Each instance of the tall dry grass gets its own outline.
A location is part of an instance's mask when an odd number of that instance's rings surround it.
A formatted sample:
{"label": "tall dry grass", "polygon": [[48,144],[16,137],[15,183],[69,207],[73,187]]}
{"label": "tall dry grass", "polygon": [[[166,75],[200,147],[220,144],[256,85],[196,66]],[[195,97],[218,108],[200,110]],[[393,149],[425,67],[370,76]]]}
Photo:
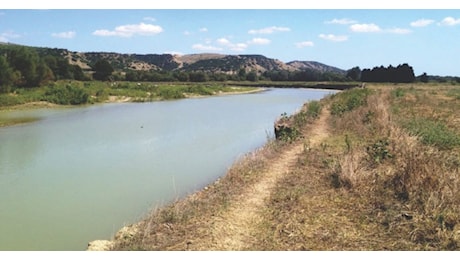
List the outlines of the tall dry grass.
{"label": "tall dry grass", "polygon": [[[433,146],[423,144],[418,136],[412,135],[398,123],[408,115],[402,114],[391,114],[391,107],[392,97],[389,90],[382,90],[379,94],[369,96],[366,104],[343,116],[334,118],[336,134],[348,134],[359,136],[354,148],[343,152],[337,160],[337,166],[332,171],[331,175],[335,176],[334,185],[338,183],[345,183],[344,187],[362,196],[368,196],[369,205],[373,205],[373,209],[380,216],[379,221],[394,235],[404,236],[408,240],[414,243],[417,248],[436,250],[454,250],[460,247],[459,224],[460,219],[459,160],[458,153],[438,149]],[[436,103],[430,102],[419,104],[418,111],[431,111],[430,107]]]}
{"label": "tall dry grass", "polygon": [[[266,217],[255,239],[254,248],[261,250],[458,250],[460,246],[460,206],[459,173],[460,159],[457,146],[447,150],[423,143],[421,137],[410,133],[401,122],[411,116],[431,115],[435,114],[441,120],[458,120],[458,116],[447,112],[449,107],[455,111],[457,104],[438,104],[445,99],[445,92],[439,91],[432,97],[441,101],[423,102],[432,90],[406,85],[396,96],[392,86],[382,86],[371,90],[368,95],[344,93],[324,100],[324,106],[330,106],[339,101],[339,108],[346,108],[347,101],[359,105],[340,110],[329,118],[331,136],[318,146],[308,149],[299,157],[297,168],[285,176],[267,203]],[[365,96],[365,102],[356,98]]]}

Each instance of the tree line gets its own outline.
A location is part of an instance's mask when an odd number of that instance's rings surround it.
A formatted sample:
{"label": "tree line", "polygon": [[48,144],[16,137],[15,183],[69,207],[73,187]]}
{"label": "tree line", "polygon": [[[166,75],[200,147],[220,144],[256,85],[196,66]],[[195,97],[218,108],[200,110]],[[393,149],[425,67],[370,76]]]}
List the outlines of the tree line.
{"label": "tree line", "polygon": [[409,83],[413,82],[417,79],[414,74],[413,68],[406,63],[393,67],[391,64],[387,67],[381,66],[370,69],[365,69],[361,70],[359,67],[355,67],[347,71],[347,77],[356,81],[369,82],[380,82],[403,83]]}
{"label": "tree line", "polygon": [[[124,80],[129,81],[169,81],[192,82],[221,81],[249,81],[253,82],[262,80],[275,81],[350,81],[346,76],[338,73],[326,72],[321,72],[313,70],[293,71],[281,71],[277,70],[273,71],[266,71],[262,73],[255,71],[247,71],[243,68],[235,73],[214,72],[198,71],[140,71],[130,70],[125,73]],[[124,77],[114,77],[119,80]]]}
{"label": "tree line", "polygon": [[[100,59],[91,65],[91,71],[84,71],[77,65],[70,64],[68,59],[62,57],[59,50],[46,48],[37,48],[15,45],[0,45],[0,93],[8,93],[14,88],[26,88],[39,87],[56,80],[79,80],[122,81],[171,82],[196,82],[219,81],[257,81],[261,80],[268,81],[327,81],[344,82],[348,81],[377,82],[408,83],[416,81],[425,82],[431,80],[442,81],[442,77],[429,76],[425,73],[415,78],[413,68],[406,63],[394,67],[390,65],[386,67],[382,66],[362,70],[358,67],[354,67],[345,73],[325,72],[310,69],[298,71],[277,70],[261,72],[247,70],[243,68],[233,73],[201,71],[175,71],[165,70],[159,71],[155,70],[145,71],[127,69],[116,71],[108,60]],[[457,76],[455,80],[459,82]]]}
{"label": "tree line", "polygon": [[12,86],[20,88],[28,88],[41,86],[51,81],[63,79],[68,79],[83,80],[87,79],[84,73],[80,67],[76,65],[70,65],[68,61],[61,57],[53,55],[39,55],[37,51],[31,48],[20,46],[1,46],[0,51],[0,92],[4,93],[10,91]]}

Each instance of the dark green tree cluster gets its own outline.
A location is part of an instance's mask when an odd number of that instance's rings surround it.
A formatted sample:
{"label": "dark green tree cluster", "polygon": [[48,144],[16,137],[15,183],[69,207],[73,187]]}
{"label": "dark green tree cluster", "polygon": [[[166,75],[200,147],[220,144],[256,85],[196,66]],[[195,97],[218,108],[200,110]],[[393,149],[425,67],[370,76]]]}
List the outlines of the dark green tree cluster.
{"label": "dark green tree cluster", "polygon": [[361,71],[360,67],[356,66],[358,67],[353,67],[353,68],[348,70],[346,76],[348,78],[354,81],[360,81],[361,79]]}
{"label": "dark green tree cluster", "polygon": [[5,93],[10,92],[12,86],[19,88],[29,88],[42,86],[48,82],[59,79],[72,79],[81,80],[85,79],[84,74],[79,66],[71,65],[62,57],[50,55],[42,56],[34,48],[12,45],[14,46],[7,45],[0,47],[0,92]]}
{"label": "dark green tree cluster", "polygon": [[111,80],[112,72],[113,74],[114,70],[110,63],[106,60],[105,59],[101,59],[96,62],[93,67],[94,72],[93,77],[94,79],[102,81]]}
{"label": "dark green tree cluster", "polygon": [[225,81],[229,80],[236,81],[242,81],[246,80],[251,81],[256,81],[260,79],[256,72],[244,73],[243,77],[241,73],[235,74],[228,74],[221,72],[190,71],[157,71],[153,70],[149,71],[129,70],[125,74],[124,78],[119,80],[134,81],[157,82],[197,82],[220,81]]}
{"label": "dark green tree cluster", "polygon": [[323,72],[315,70],[288,71],[267,71],[263,73],[263,77],[271,80],[272,81],[303,81],[307,82],[322,81],[340,81],[338,82],[348,81],[345,75],[337,73],[331,72]]}
{"label": "dark green tree cluster", "polygon": [[424,83],[432,82],[443,83],[459,84],[460,82],[460,77],[456,76],[444,76],[430,75],[426,75],[428,74],[424,72],[424,73],[416,77],[416,80],[421,82]]}
{"label": "dark green tree cluster", "polygon": [[394,67],[391,65],[387,67],[382,66],[378,67],[374,67],[373,69],[364,69],[361,73],[361,81],[366,82],[381,82],[404,83],[410,83],[415,81],[415,76],[413,70],[413,68],[406,63]]}

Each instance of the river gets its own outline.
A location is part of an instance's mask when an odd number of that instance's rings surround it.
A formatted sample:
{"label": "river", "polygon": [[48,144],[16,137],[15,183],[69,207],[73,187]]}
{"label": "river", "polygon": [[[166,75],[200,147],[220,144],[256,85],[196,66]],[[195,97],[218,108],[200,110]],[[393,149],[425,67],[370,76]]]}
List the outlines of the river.
{"label": "river", "polygon": [[328,90],[285,89],[271,89],[260,93],[209,97],[145,103],[124,103],[102,104],[72,108],[38,109],[27,111],[0,112],[0,117],[40,117],[39,121],[21,125],[0,128],[0,250],[15,251],[78,251],[85,250],[89,241],[100,239],[110,239],[122,226],[139,221],[151,209],[202,188],[225,174],[234,161],[267,142],[268,138],[273,138],[273,122],[283,113],[292,114],[309,100],[318,100],[335,91]]}

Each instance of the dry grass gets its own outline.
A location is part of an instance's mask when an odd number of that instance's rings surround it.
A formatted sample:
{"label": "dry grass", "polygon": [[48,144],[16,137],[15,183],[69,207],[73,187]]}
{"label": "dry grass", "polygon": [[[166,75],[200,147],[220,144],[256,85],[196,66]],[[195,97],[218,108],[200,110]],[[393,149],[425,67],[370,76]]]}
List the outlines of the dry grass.
{"label": "dry grass", "polygon": [[[450,86],[379,85],[371,86],[366,95],[348,96],[347,92],[321,100],[322,114],[316,121],[304,118],[306,106],[296,116],[290,119],[299,130],[301,136],[291,143],[270,142],[267,146],[236,163],[225,177],[201,191],[171,205],[157,210],[137,227],[138,232],[117,240],[115,250],[330,250],[458,250],[460,246],[460,147],[455,143],[451,146],[441,148],[436,144],[425,144],[422,136],[413,134],[404,122],[414,117],[443,123],[448,131],[460,133],[458,87]],[[257,199],[258,210],[250,209],[250,220],[243,225],[234,225],[225,218],[248,207],[248,200]],[[352,106],[344,106],[342,112],[334,115],[328,115],[328,108],[333,107],[335,102],[347,103],[347,98],[353,98]],[[269,190],[256,189],[276,172],[280,173],[273,179]],[[218,246],[227,243],[228,247]]]}

